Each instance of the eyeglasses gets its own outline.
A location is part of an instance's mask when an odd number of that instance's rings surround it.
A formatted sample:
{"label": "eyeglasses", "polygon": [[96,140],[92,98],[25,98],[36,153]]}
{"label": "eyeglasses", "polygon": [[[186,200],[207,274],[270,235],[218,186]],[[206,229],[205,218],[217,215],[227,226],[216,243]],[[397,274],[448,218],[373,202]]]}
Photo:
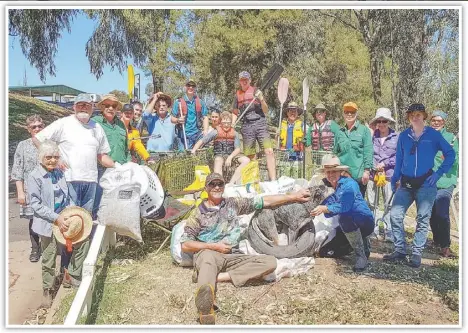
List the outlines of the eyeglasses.
{"label": "eyeglasses", "polygon": [[386,124],[388,123],[388,120],[378,120],[374,122],[378,123],[377,124],[381,123]]}
{"label": "eyeglasses", "polygon": [[208,186],[211,188],[217,188],[215,187],[223,188],[225,185],[225,183],[220,181],[221,182],[211,182]]}
{"label": "eyeglasses", "polygon": [[33,130],[36,129],[40,129],[44,128],[44,126],[42,123],[41,125],[37,125],[29,126],[29,128]]}
{"label": "eyeglasses", "polygon": [[82,109],[87,108],[91,108],[92,106],[92,104],[88,103],[78,103],[74,105],[76,106],[75,107]]}
{"label": "eyeglasses", "polygon": [[344,114],[347,115],[355,115],[356,113],[356,111],[345,111]]}
{"label": "eyeglasses", "polygon": [[49,161],[52,159],[56,159],[57,161],[60,157],[61,156],[57,156],[53,155],[55,156],[45,156],[45,158],[48,162]]}
{"label": "eyeglasses", "polygon": [[109,108],[111,107],[115,109],[117,108],[118,104],[102,104],[105,108]]}

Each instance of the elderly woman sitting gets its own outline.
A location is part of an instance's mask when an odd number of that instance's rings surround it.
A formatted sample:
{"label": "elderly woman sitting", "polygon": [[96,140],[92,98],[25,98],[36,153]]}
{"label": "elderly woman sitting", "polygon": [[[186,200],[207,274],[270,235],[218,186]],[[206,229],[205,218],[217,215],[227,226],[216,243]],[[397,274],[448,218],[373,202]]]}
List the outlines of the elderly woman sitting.
{"label": "elderly woman sitting", "polygon": [[[69,227],[69,223],[59,213],[70,204],[70,199],[67,184],[63,173],[57,166],[60,157],[60,153],[57,145],[49,140],[45,140],[40,146],[38,150],[38,156],[39,164],[29,175],[27,179],[28,195],[30,204],[34,212],[32,230],[40,235],[42,250],[43,307],[47,307],[51,305],[52,299],[51,290],[54,284],[57,247],[57,242],[55,238],[52,234],[52,225],[56,224],[62,233],[66,233]],[[81,271],[84,259],[89,247],[89,240],[75,247],[69,266],[69,272],[72,279],[72,285],[78,286],[81,279]]]}
{"label": "elderly woman sitting", "polygon": [[369,244],[367,238],[373,231],[374,223],[373,215],[361,194],[358,183],[354,179],[342,175],[343,172],[348,170],[348,166],[341,165],[339,158],[331,155],[326,155],[323,159],[321,171],[325,173],[326,177],[326,182],[334,188],[335,192],[324,201],[325,205],[318,205],[311,213],[312,217],[324,213],[326,217],[331,217],[339,214],[339,224],[350,245],[354,249],[356,256],[356,262],[353,271],[360,272],[366,268],[367,264],[367,260],[370,254]]}

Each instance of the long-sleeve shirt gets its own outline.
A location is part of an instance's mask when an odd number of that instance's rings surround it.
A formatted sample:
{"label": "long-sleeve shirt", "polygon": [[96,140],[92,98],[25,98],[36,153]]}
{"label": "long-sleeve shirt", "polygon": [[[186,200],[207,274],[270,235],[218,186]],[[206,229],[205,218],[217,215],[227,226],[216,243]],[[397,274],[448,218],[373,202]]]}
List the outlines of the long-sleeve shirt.
{"label": "long-sleeve shirt", "polygon": [[131,161],[131,155],[128,147],[128,143],[127,132],[124,124],[121,120],[116,117],[114,117],[113,123],[108,122],[101,114],[92,118],[96,122],[101,125],[105,133],[111,150],[109,154],[113,161],[123,164],[127,162]]}
{"label": "long-sleeve shirt", "polygon": [[435,157],[440,150],[444,156],[444,160],[435,172],[440,176],[448,172],[452,166],[455,160],[455,152],[452,146],[444,138],[441,133],[432,128],[426,126],[418,139],[415,138],[413,131],[411,127],[405,130],[400,134],[397,145],[396,163],[394,173],[391,181],[395,183],[399,181],[402,175],[415,178],[426,174],[429,170],[434,168]]}
{"label": "long-sleeve shirt", "polygon": [[[440,132],[447,142],[452,145],[456,155],[455,160],[452,166],[449,171],[442,176],[437,183],[437,188],[447,188],[453,185],[456,185],[458,180],[458,171],[459,157],[458,153],[459,149],[458,141],[453,133],[448,132],[444,127]],[[445,158],[442,152],[439,151],[435,157],[434,166],[433,170],[436,171],[441,165],[444,162]]]}
{"label": "long-sleeve shirt", "polygon": [[364,169],[371,169],[373,166],[373,150],[372,137],[369,128],[357,121],[356,122],[350,131],[346,126],[341,128],[339,133],[335,137],[334,153],[339,157],[341,164],[348,166],[353,179],[357,180],[361,178],[364,172]]}
{"label": "long-sleeve shirt", "polygon": [[373,154],[374,167],[380,163],[384,163],[384,168],[387,180],[389,180],[393,175],[396,162],[396,151],[398,139],[398,135],[393,129],[389,129],[389,134],[385,137],[383,142],[380,136],[380,132],[377,128],[374,133],[373,138],[373,142],[374,156]]}

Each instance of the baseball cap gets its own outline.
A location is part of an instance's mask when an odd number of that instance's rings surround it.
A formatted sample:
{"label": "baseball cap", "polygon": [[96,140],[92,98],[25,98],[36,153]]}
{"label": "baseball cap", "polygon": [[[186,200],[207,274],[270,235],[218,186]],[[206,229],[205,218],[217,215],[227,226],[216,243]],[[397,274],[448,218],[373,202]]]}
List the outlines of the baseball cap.
{"label": "baseball cap", "polygon": [[343,111],[357,111],[358,109],[358,107],[356,103],[352,102],[348,102],[346,103],[345,103],[343,107]]}
{"label": "baseball cap", "polygon": [[122,107],[122,112],[130,111],[134,111],[133,106],[130,104],[124,104],[123,109]]}
{"label": "baseball cap", "polygon": [[196,86],[196,82],[194,80],[190,79],[186,82],[186,84],[184,85],[188,86],[186,85],[191,85]]}
{"label": "baseball cap", "polygon": [[82,94],[77,95],[74,101],[74,104],[81,103],[79,102],[89,103],[93,103],[93,99],[91,95],[86,93],[82,93]]}
{"label": "baseball cap", "polygon": [[206,178],[205,182],[205,186],[208,186],[211,182],[215,180],[219,180],[223,182],[223,183],[225,182],[223,176],[218,173],[210,173]]}
{"label": "baseball cap", "polygon": [[426,112],[425,107],[423,104],[419,103],[412,103],[408,108],[406,112],[408,113],[411,112],[419,111]]}
{"label": "baseball cap", "polygon": [[239,75],[239,79],[245,78],[250,79],[251,79],[251,77],[250,73],[246,71],[242,71]]}

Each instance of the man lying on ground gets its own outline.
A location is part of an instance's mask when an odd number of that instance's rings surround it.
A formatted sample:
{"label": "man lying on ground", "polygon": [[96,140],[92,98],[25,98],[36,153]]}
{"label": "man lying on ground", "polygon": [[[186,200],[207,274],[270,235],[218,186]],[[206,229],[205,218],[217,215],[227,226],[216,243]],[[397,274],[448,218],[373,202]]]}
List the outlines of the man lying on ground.
{"label": "man lying on ground", "polygon": [[195,298],[195,303],[198,311],[201,324],[215,324],[215,313],[214,315],[216,282],[231,282],[237,287],[242,286],[247,282],[254,279],[259,279],[275,270],[277,264],[275,256],[263,255],[249,255],[241,254],[235,250],[239,242],[240,235],[239,216],[252,213],[257,210],[294,202],[306,202],[310,196],[309,190],[303,189],[295,193],[283,195],[270,195],[262,197],[246,198],[223,198],[224,187],[225,183],[221,174],[213,173],[206,178],[206,190],[208,194],[208,199],[202,202],[187,220],[183,235],[181,239],[182,251],[195,253],[193,258],[194,270],[194,282],[198,282],[198,287]]}

